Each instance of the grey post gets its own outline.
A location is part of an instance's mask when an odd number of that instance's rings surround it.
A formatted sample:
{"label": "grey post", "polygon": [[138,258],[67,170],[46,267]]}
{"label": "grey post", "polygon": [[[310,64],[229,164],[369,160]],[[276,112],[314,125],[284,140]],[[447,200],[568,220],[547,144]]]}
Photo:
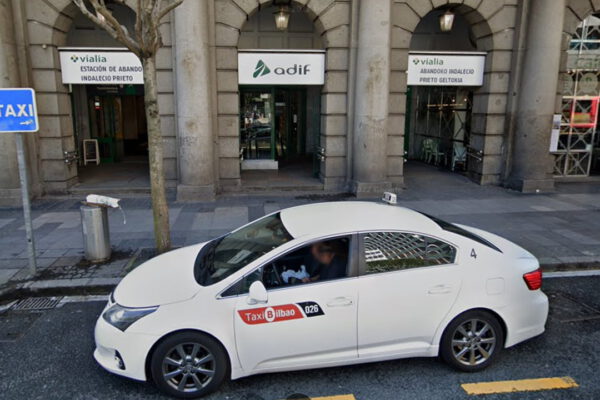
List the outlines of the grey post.
{"label": "grey post", "polygon": [[180,183],[177,188],[177,201],[213,200],[215,193],[214,146],[213,129],[213,90],[211,74],[211,59],[213,50],[210,41],[209,1],[186,1],[174,11],[175,23],[174,27],[176,36],[175,51],[177,67],[175,78],[177,98],[177,115],[179,163],[179,175]]}
{"label": "grey post", "polygon": [[356,194],[380,193],[392,186],[387,177],[387,136],[389,97],[390,53],[391,29],[390,25],[391,5],[391,0],[365,1],[360,2],[358,28],[358,46],[356,58],[356,82],[355,93],[361,93],[354,99],[353,158],[353,188]]}
{"label": "grey post", "polygon": [[32,225],[31,216],[31,211],[29,189],[29,182],[27,172],[25,155],[24,134],[23,132],[16,132],[16,138],[17,158],[18,164],[22,197],[22,202],[24,217],[27,242],[27,246],[29,263],[29,272],[32,276],[36,274],[37,267],[36,264],[35,249]]}
{"label": "grey post", "polygon": [[520,85],[518,95],[515,119],[515,127],[512,154],[512,163],[508,183],[512,188],[525,192],[542,192],[554,190],[554,181],[552,173],[554,159],[549,150],[553,116],[556,110],[557,90],[560,65],[562,37],[562,27],[566,5],[564,0],[530,0],[527,19],[526,40],[523,56]]}

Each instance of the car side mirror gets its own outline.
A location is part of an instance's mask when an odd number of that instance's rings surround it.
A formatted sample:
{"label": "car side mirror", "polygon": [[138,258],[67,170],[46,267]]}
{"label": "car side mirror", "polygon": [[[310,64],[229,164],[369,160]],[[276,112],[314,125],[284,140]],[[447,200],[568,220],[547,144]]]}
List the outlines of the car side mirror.
{"label": "car side mirror", "polygon": [[267,303],[268,299],[268,295],[267,291],[265,287],[261,281],[255,281],[250,285],[249,292],[249,296],[247,302],[251,305],[262,303]]}

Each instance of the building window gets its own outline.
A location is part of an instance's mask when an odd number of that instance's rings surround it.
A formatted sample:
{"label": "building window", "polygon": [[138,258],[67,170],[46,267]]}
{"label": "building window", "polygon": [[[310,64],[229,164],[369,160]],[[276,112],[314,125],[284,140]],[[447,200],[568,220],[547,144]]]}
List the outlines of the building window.
{"label": "building window", "polygon": [[396,271],[419,267],[441,265],[454,263],[456,255],[456,248],[442,241],[419,234],[394,232],[371,232],[363,235],[365,268],[365,274],[369,274]]}
{"label": "building window", "polygon": [[597,133],[598,109],[600,102],[600,63],[598,62],[600,54],[600,18],[592,15],[581,22],[571,40],[567,54],[567,70],[561,75],[561,86],[562,100],[560,126],[558,140],[553,143],[552,153],[555,157],[554,176],[584,176],[600,173],[600,138]]}

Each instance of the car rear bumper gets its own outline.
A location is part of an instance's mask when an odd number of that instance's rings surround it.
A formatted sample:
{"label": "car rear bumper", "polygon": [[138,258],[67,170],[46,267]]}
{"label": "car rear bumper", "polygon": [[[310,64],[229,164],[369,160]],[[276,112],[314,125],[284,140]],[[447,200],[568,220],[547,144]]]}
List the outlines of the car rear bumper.
{"label": "car rear bumper", "polygon": [[514,309],[509,314],[514,316],[510,321],[506,321],[508,329],[505,346],[509,347],[539,335],[545,331],[545,325],[547,320],[549,308],[549,302],[547,296],[539,289],[532,299],[527,301],[526,306],[523,304],[515,304]]}
{"label": "car rear bumper", "polygon": [[109,324],[100,316],[97,321],[95,328],[95,340],[96,348],[94,352],[94,358],[103,368],[112,373],[133,379],[143,381],[147,380],[145,365],[147,356],[154,343],[159,339],[155,336],[133,333],[123,332]]}

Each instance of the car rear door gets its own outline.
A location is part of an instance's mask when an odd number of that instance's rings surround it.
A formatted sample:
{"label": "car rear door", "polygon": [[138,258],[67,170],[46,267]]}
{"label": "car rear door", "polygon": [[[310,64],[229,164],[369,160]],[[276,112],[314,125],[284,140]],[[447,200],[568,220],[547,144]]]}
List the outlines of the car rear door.
{"label": "car rear door", "polygon": [[367,232],[360,235],[360,257],[361,263],[358,289],[360,300],[358,311],[358,346],[359,358],[392,358],[396,356],[427,356],[431,350],[432,340],[440,324],[456,300],[461,284],[460,272],[457,263],[457,247],[436,238],[409,232]]}
{"label": "car rear door", "polygon": [[[357,252],[356,239],[353,239],[350,247],[352,255],[349,259],[347,277],[319,282],[307,283],[268,289],[268,300],[266,304],[249,304],[247,295],[239,295],[234,314],[234,326],[238,355],[243,369],[249,373],[266,372],[307,367],[333,365],[357,359],[357,303],[358,299],[357,280]],[[260,268],[266,268],[269,263]]]}

